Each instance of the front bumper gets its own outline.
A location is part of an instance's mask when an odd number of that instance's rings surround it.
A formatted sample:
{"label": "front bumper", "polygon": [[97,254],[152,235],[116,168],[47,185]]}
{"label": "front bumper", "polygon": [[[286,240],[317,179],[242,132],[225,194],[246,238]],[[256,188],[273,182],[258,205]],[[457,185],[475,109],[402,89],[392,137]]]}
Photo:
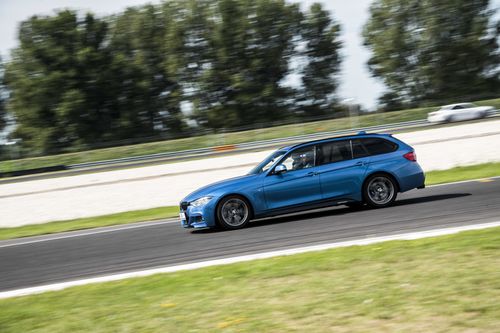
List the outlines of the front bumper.
{"label": "front bumper", "polygon": [[215,204],[211,202],[216,200],[213,200],[207,204],[203,206],[194,207],[189,205],[185,203],[182,203],[180,209],[180,218],[182,227],[187,228],[193,228],[197,229],[215,227]]}

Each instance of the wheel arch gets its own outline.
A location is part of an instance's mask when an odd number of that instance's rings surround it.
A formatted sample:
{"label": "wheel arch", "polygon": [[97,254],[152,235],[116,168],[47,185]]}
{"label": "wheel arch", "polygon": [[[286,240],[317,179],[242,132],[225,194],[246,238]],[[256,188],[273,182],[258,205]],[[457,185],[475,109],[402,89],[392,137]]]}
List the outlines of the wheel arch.
{"label": "wheel arch", "polygon": [[400,193],[401,189],[401,186],[397,177],[392,173],[387,171],[375,170],[368,173],[367,174],[364,179],[362,185],[362,192],[368,180],[369,179],[375,175],[384,175],[389,177],[393,179],[397,187],[396,192],[399,193]]}
{"label": "wheel arch", "polygon": [[252,203],[250,199],[245,195],[240,193],[235,192],[233,193],[229,193],[225,194],[219,198],[218,199],[215,206],[214,215],[215,221],[218,222],[218,211],[219,205],[223,199],[233,196],[239,197],[245,200],[249,207],[250,219],[254,218],[254,208]]}

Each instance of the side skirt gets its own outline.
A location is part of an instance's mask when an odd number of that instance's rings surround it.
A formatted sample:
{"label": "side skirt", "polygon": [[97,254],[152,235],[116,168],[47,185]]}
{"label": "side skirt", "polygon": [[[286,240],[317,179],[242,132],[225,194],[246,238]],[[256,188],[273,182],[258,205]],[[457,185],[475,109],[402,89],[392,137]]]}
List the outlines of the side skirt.
{"label": "side skirt", "polygon": [[254,218],[257,219],[270,217],[287,214],[304,211],[334,206],[341,205],[352,202],[356,202],[357,201],[347,198],[339,198],[335,199],[330,199],[318,201],[310,203],[290,206],[285,207],[276,209],[269,210],[255,216]]}

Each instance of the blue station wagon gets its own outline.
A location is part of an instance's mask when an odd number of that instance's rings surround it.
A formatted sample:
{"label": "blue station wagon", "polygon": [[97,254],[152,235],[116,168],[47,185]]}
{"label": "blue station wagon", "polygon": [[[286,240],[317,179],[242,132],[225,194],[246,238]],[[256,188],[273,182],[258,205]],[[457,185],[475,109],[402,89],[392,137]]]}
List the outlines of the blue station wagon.
{"label": "blue station wagon", "polygon": [[220,227],[226,229],[236,229],[244,227],[250,220],[335,205],[359,206],[366,205],[377,209],[391,205],[396,199],[398,193],[417,188],[424,188],[425,176],[423,171],[416,160],[416,155],[413,148],[389,134],[367,134],[361,131],[358,135],[344,136],[302,143],[278,149],[259,164],[246,175],[218,182],[199,189],[188,195],[180,204],[180,217],[183,228],[203,228]]}

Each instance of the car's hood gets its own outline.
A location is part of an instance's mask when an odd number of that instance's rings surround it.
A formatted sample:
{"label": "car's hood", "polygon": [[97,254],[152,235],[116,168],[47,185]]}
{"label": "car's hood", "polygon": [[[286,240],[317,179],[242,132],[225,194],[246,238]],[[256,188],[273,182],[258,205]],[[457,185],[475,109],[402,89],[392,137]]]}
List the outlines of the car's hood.
{"label": "car's hood", "polygon": [[231,188],[231,192],[237,192],[239,188],[243,186],[258,176],[258,175],[249,174],[224,180],[214,183],[208,185],[196,190],[185,197],[182,201],[190,202],[204,196],[217,196],[225,192],[226,188]]}

